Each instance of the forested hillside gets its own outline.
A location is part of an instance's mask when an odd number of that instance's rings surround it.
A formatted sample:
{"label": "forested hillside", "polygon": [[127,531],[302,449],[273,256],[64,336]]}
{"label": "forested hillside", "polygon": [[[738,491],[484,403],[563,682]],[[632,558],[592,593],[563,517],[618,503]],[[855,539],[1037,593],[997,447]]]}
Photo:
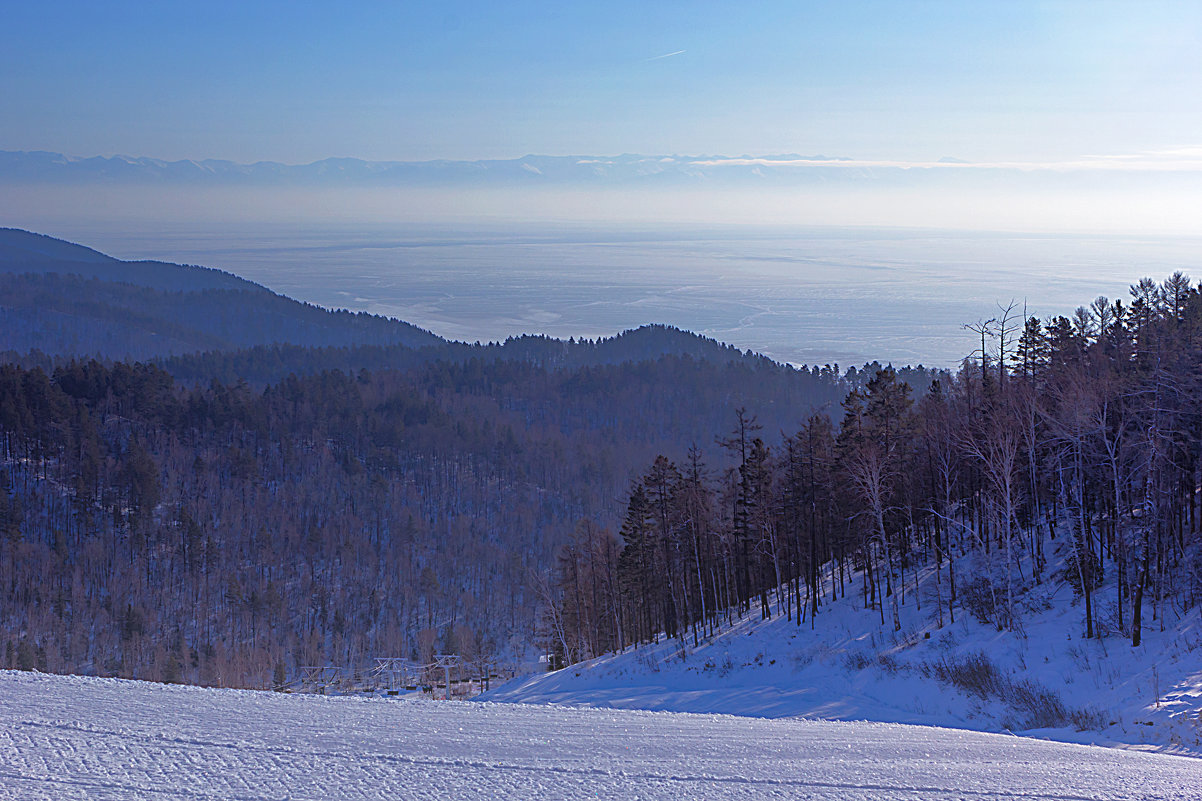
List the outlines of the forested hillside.
{"label": "forested hillside", "polygon": [[0,228],[0,272],[8,274],[68,274],[108,282],[124,283],[166,291],[179,292],[219,289],[268,293],[265,288],[230,273],[206,267],[180,265],[151,261],[126,262],[77,244],[20,229]]}
{"label": "forested hillside", "polygon": [[[448,342],[417,348],[401,346],[307,347],[275,345],[187,354],[160,360],[163,367],[183,381],[206,381],[214,378],[228,382],[272,383],[293,374],[305,374],[327,370],[354,372],[361,370],[405,369],[437,362],[482,362],[515,361],[552,368],[577,368],[643,362],[671,355],[721,363],[741,361],[751,366],[770,366],[771,359],[669,326],[651,324],[606,338],[562,341],[544,336],[527,335],[487,344]],[[830,366],[809,370],[814,378],[826,381],[837,376]]]}
{"label": "forested hillside", "polygon": [[[17,232],[24,248],[44,264],[100,265],[103,271],[7,273],[3,331],[9,343],[54,342],[49,351],[10,349],[0,387],[0,665],[259,687],[308,663],[363,667],[372,656],[427,656],[436,650],[512,658],[534,642],[568,662],[665,635],[696,642],[742,611],[819,622],[829,595],[856,596],[889,628],[907,599],[927,605],[939,623],[967,614],[1021,634],[1031,588],[1052,580],[1073,586],[1083,637],[1123,636],[1138,646],[1142,630],[1194,606],[1202,593],[1198,458],[1202,445],[1202,296],[1184,275],[1136,284],[1129,302],[1098,299],[1069,318],[1020,320],[1010,311],[981,327],[981,349],[954,375],[916,368],[792,368],[674,328],[652,325],[603,340],[560,341],[532,335],[483,346],[447,342],[396,321],[304,306],[215,271],[174,266],[143,284],[119,280],[123,263],[73,245]],[[1057,536],[1072,544],[1068,566],[1050,576],[1046,545]],[[934,572],[934,598],[909,597],[920,571]],[[135,342],[161,358],[152,364],[121,359]],[[165,274],[194,282],[179,290],[156,284]],[[102,352],[96,361],[71,358],[88,347]],[[399,341],[417,330],[421,348]]]}
{"label": "forested hillside", "polygon": [[[833,597],[858,596],[888,631],[900,628],[898,608],[908,602],[924,608],[938,627],[965,614],[1021,635],[1033,588],[1048,581],[1069,583],[1080,629],[1066,636],[1125,638],[1138,648],[1144,630],[1178,618],[1202,599],[1202,542],[1199,500],[1202,417],[1202,292],[1179,272],[1160,285],[1147,278],[1131,288],[1130,302],[1100,298],[1068,318],[1021,320],[1009,312],[983,326],[983,357],[966,361],[959,373],[914,390],[886,368],[845,397],[839,415],[817,412],[774,444],[748,411],[724,444],[730,457],[716,463],[702,455],[655,457],[626,499],[621,531],[582,530],[574,543],[561,551],[542,619],[543,643],[569,662],[666,635],[691,644],[753,608],[764,617],[783,615],[821,627],[823,604]],[[1070,554],[1058,574],[1048,574],[1048,543],[1066,537]],[[915,597],[919,572],[934,573],[931,595]]]}
{"label": "forested hillside", "polygon": [[46,371],[10,365],[0,368],[0,611],[0,665],[260,687],[306,663],[363,666],[374,656],[428,656],[434,649],[510,657],[528,647],[552,555],[578,531],[601,530],[618,522],[618,506],[639,466],[660,451],[682,458],[691,442],[705,449],[736,420],[733,409],[747,405],[781,428],[843,395],[845,385],[832,371],[797,371],[762,359],[716,360],[666,357],[568,369],[497,359],[428,363],[407,369],[294,375],[262,388],[213,381],[179,384],[162,368],[145,364],[74,362]]}
{"label": "forested hillside", "polygon": [[[254,686],[313,662],[358,667],[375,655],[426,656],[433,648],[511,657],[529,647],[553,554],[578,531],[604,530],[620,520],[617,506],[642,464],[660,451],[682,457],[694,443],[707,453],[747,406],[776,431],[788,430],[814,409],[832,405],[875,370],[795,369],[674,328],[652,325],[607,339],[564,342],[530,335],[484,346],[447,342],[398,321],[305,306],[220,271],[155,263],[126,263],[69,243],[16,230],[0,235],[0,332],[8,349],[0,383],[0,665]],[[160,357],[158,364],[123,361],[132,356]]]}

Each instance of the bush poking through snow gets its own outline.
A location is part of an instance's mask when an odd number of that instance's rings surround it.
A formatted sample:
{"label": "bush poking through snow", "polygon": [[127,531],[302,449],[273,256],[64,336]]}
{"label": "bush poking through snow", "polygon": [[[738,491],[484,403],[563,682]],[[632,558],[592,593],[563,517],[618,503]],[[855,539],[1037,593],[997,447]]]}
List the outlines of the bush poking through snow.
{"label": "bush poking through snow", "polygon": [[1078,731],[1101,730],[1107,724],[1102,713],[1093,708],[1069,709],[1056,693],[1030,680],[1011,681],[983,652],[958,658],[948,656],[934,662],[924,662],[920,668],[924,675],[954,686],[983,700],[994,698],[1004,703],[1021,717],[1010,727],[1019,730],[1072,727]]}
{"label": "bush poking through snow", "polygon": [[1041,728],[1059,728],[1068,725],[1070,721],[1070,713],[1058,695],[1030,680],[1021,680],[1012,684],[1007,697],[1003,698],[1011,707],[1025,716],[1019,726],[1024,729]]}
{"label": "bush poking through snow", "polygon": [[1005,587],[997,587],[986,575],[978,575],[962,586],[960,598],[962,606],[970,612],[979,623],[993,623],[999,630],[1010,626],[1010,617],[1004,600],[1006,593]]}
{"label": "bush poking through snow", "polygon": [[959,658],[952,656],[946,656],[934,662],[923,662],[922,669],[924,676],[933,677],[946,684],[950,684],[983,699],[1002,696],[1008,688],[1009,681],[983,652]]}
{"label": "bush poking through snow", "polygon": [[892,675],[897,673],[906,667],[890,654],[879,654],[874,657],[863,651],[851,651],[844,656],[844,666],[848,672],[861,671],[875,665],[882,669],[886,673]]}
{"label": "bush poking through snow", "polygon": [[1027,613],[1033,615],[1049,611],[1054,608],[1052,601],[1047,592],[1029,592],[1022,595],[1018,602],[1021,609]]}

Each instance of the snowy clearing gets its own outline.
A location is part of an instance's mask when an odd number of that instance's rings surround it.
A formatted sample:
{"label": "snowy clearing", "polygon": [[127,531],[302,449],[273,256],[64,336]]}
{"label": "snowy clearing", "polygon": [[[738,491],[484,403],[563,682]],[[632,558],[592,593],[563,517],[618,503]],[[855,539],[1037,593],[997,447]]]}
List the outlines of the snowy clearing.
{"label": "snowy clearing", "polygon": [[1202,761],[963,731],[873,723],[845,723],[481,703],[291,695],[171,686],[119,680],[0,672],[0,799],[142,799],[146,798],[289,799],[662,798],[969,799],[1161,799],[1202,797]]}
{"label": "snowy clearing", "polygon": [[[1171,611],[1163,632],[1156,621],[1146,620],[1143,647],[1132,648],[1127,636],[1113,629],[1097,640],[1084,638],[1081,606],[1066,583],[1050,579],[1024,592],[1021,631],[1005,632],[958,607],[955,623],[934,609],[938,591],[928,570],[916,591],[908,588],[899,615],[903,628],[895,633],[879,609],[864,609],[859,578],[848,584],[848,594],[835,599],[830,575],[824,581],[825,602],[818,616],[799,625],[771,603],[776,616],[762,621],[758,606],[695,648],[691,637],[631,647],[549,673],[541,672],[514,680],[484,695],[489,701],[831,720],[870,720],[1022,734],[1061,741],[1202,756],[1202,610]],[[1066,537],[1050,543],[1050,575],[1064,570]],[[1096,602],[1110,621],[1112,582],[1100,587]],[[959,686],[945,678],[962,667]],[[971,670],[984,665],[989,674]]]}

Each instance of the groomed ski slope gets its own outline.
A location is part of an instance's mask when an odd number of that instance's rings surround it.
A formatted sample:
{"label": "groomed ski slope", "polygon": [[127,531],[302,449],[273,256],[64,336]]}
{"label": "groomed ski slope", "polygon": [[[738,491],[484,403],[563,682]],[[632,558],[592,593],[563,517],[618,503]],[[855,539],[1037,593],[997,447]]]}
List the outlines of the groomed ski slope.
{"label": "groomed ski slope", "polygon": [[391,799],[748,799],[781,798],[834,799],[1193,799],[1202,798],[1202,760],[1124,751],[973,732],[878,723],[845,723],[482,703],[311,696],[182,687],[117,680],[0,672],[0,799]]}

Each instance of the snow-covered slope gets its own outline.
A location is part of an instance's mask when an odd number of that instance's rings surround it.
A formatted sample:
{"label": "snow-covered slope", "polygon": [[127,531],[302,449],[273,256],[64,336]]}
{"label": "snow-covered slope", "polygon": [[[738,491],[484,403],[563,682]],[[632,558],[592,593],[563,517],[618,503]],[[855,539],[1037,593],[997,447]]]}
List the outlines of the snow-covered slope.
{"label": "snow-covered slope", "polygon": [[0,672],[0,799],[351,799],[759,799],[763,798],[860,799],[1194,799],[1202,797],[1202,764],[1194,760],[936,728],[433,701],[286,695],[159,685],[129,681]]}
{"label": "snow-covered slope", "polygon": [[[1068,584],[1049,577],[1021,596],[1021,632],[1004,632],[957,607],[954,624],[944,608],[942,627],[935,613],[933,575],[922,578],[918,595],[909,587],[900,614],[903,629],[894,633],[890,613],[864,609],[858,574],[848,588],[847,597],[825,603],[817,617],[800,625],[782,615],[761,621],[757,602],[751,613],[696,648],[673,640],[632,648],[553,672],[513,680],[485,697],[497,701],[783,717],[899,722],[1000,732],[1008,731],[1061,740],[1202,755],[1202,621],[1196,608],[1179,617],[1170,611],[1164,631],[1146,614],[1143,646],[1135,650],[1117,629],[1101,639],[1085,640],[1082,605]],[[1112,616],[1113,588],[1106,583],[1094,595],[1103,627]],[[1063,567],[1062,538],[1051,543],[1050,576]]]}

